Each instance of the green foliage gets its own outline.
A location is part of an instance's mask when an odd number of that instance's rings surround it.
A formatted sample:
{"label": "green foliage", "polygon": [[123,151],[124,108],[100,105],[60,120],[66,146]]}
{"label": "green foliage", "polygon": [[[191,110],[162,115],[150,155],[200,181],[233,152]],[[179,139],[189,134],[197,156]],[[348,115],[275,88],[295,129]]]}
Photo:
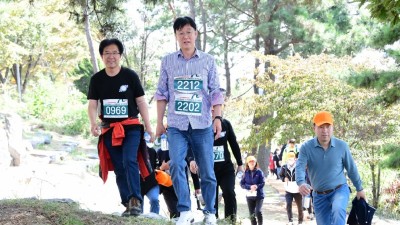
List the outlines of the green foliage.
{"label": "green foliage", "polygon": [[84,59],[83,61],[79,62],[79,63],[75,69],[70,73],[71,76],[76,77],[80,77],[79,79],[74,81],[74,84],[77,89],[82,93],[86,95],[88,90],[89,86],[90,79],[94,72],[93,71],[93,66],[90,61],[89,59]]}
{"label": "green foliage", "polygon": [[76,135],[76,134],[89,135],[89,126],[86,111],[87,108],[85,96],[74,88],[72,84],[66,85],[63,83],[54,83],[44,77],[41,78],[35,86],[30,87],[32,94],[33,95],[25,96],[24,100],[27,105],[27,113],[33,117],[41,121],[47,129],[53,130],[63,134]]}
{"label": "green foliage", "polygon": [[386,159],[384,159],[381,163],[381,165],[385,168],[400,169],[400,146],[395,144],[390,144],[383,146],[383,147],[382,151],[387,155]]}
{"label": "green foliage", "polygon": [[373,35],[373,46],[377,48],[383,48],[388,44],[392,44],[400,39],[400,24],[394,25],[396,26],[391,26],[387,24],[383,24],[381,29],[377,32],[374,32]]}
{"label": "green foliage", "polygon": [[400,71],[374,71],[370,70],[368,71],[364,71],[358,74],[354,74],[347,78],[348,83],[356,87],[363,88],[375,89],[381,92],[374,100],[378,103],[383,103],[384,105],[389,106],[399,101],[400,97],[400,88],[399,84],[400,78]]}
{"label": "green foliage", "polygon": [[[0,47],[0,63],[1,61],[0,71],[12,67],[13,64],[19,64],[22,81],[22,92],[26,93],[25,89],[30,82],[34,82],[38,75],[48,76],[53,80],[59,80],[79,61],[83,54],[83,49],[84,37],[75,24],[68,20],[68,14],[62,1],[50,0],[52,1],[38,1],[33,4],[29,4],[29,1],[14,1],[7,3],[1,3],[0,12],[1,21],[0,24],[0,41],[2,44]],[[10,75],[7,84],[14,87],[16,83]]]}
{"label": "green foliage", "polygon": [[355,0],[356,2],[360,2],[360,7],[364,5],[370,10],[372,16],[382,21],[383,22],[390,22],[392,25],[396,25],[400,23],[400,16],[399,18],[400,10],[400,1],[395,0]]}

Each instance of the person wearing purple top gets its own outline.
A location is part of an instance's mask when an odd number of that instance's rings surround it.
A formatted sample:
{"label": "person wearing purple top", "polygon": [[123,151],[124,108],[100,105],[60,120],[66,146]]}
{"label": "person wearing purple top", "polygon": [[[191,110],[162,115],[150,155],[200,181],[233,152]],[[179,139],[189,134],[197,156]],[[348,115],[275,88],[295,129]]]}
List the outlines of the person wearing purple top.
{"label": "person wearing purple top", "polygon": [[160,75],[155,96],[157,103],[157,124],[156,133],[157,137],[166,132],[163,120],[167,109],[168,127],[167,137],[170,153],[170,170],[174,188],[178,198],[177,210],[181,213],[177,224],[190,224],[193,220],[189,190],[185,172],[186,163],[185,159],[189,146],[193,151],[194,156],[199,168],[199,174],[201,178],[201,189],[205,203],[204,211],[205,219],[205,224],[216,224],[215,209],[215,198],[216,180],[214,172],[213,150],[214,134],[215,132],[215,139],[219,139],[222,128],[221,123],[221,106],[224,102],[223,92],[220,86],[214,57],[197,49],[194,44],[198,34],[194,20],[189,17],[179,17],[175,21],[173,26],[175,37],[180,47],[179,51],[167,55],[162,59]]}
{"label": "person wearing purple top", "polygon": [[[301,146],[295,172],[296,180],[300,193],[304,196],[308,196],[313,189],[314,210],[317,224],[322,225],[332,224],[337,225],[344,225],[346,222],[346,210],[348,203],[350,192],[344,171],[345,168],[348,175],[356,189],[358,199],[362,198],[366,200],[365,192],[363,191],[362,182],[355,163],[352,157],[348,144],[344,141],[333,136],[333,118],[332,114],[326,111],[321,111],[314,116],[313,123],[314,130],[316,137],[307,141]],[[306,183],[305,173],[307,168],[311,183],[311,186]]]}

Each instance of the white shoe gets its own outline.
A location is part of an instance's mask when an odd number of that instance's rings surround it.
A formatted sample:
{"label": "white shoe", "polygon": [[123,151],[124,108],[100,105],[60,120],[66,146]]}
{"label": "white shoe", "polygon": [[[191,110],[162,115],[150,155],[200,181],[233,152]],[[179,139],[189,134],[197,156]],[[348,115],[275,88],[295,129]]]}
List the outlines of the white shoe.
{"label": "white shoe", "polygon": [[194,218],[192,212],[190,211],[182,211],[184,212],[180,212],[180,216],[177,222],[176,221],[176,225],[190,225],[193,221],[194,223]]}
{"label": "white shoe", "polygon": [[217,221],[216,223],[217,220],[215,214],[205,214],[204,223],[206,225],[217,225]]}
{"label": "white shoe", "polygon": [[294,225],[294,223],[292,222],[288,222],[287,225]]}
{"label": "white shoe", "polygon": [[314,214],[311,214],[307,217],[311,220],[315,219],[314,218]]}

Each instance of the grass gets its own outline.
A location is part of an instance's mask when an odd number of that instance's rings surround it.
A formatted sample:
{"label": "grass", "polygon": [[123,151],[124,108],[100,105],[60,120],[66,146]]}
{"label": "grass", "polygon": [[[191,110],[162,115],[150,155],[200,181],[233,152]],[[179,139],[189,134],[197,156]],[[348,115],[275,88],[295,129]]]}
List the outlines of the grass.
{"label": "grass", "polygon": [[17,199],[13,200],[0,200],[0,225],[7,221],[7,224],[38,224],[77,225],[91,225],[122,224],[120,225],[128,224],[155,225],[168,224],[172,224],[171,222],[163,220],[137,217],[121,217],[121,216],[105,214],[98,212],[87,211],[79,208],[79,204],[72,202],[66,202],[51,200],[23,199]]}

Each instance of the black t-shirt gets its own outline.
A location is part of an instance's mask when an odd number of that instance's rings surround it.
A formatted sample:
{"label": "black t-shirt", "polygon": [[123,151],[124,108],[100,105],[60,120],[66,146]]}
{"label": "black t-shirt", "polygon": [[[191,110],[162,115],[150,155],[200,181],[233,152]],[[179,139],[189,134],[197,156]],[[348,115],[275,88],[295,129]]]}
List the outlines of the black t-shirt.
{"label": "black t-shirt", "polygon": [[279,162],[281,159],[280,160],[279,155],[275,154],[273,158],[273,159],[276,163],[277,168],[278,167],[282,167],[281,166]]}
{"label": "black t-shirt", "polygon": [[228,142],[230,146],[233,154],[237,162],[238,166],[243,165],[241,157],[240,148],[237,142],[235,134],[231,124],[228,120],[224,119],[221,122],[222,128],[221,135],[222,136],[218,139],[214,141],[214,146],[223,146],[224,152],[224,160],[218,162],[218,161],[214,163],[214,170],[216,173],[223,172],[227,170],[233,170],[234,172],[233,164],[231,159],[231,155],[228,148]]}
{"label": "black t-shirt", "polygon": [[144,95],[144,91],[141,85],[138,75],[132,70],[127,68],[121,67],[120,72],[115,76],[111,77],[107,75],[104,69],[95,74],[91,77],[87,99],[96,100],[100,100],[101,117],[102,121],[109,122],[117,122],[127,119],[125,118],[104,118],[104,106],[103,104],[105,99],[114,99],[118,100],[127,99],[128,103],[128,117],[133,118],[138,118],[139,111],[136,102],[136,98]]}

